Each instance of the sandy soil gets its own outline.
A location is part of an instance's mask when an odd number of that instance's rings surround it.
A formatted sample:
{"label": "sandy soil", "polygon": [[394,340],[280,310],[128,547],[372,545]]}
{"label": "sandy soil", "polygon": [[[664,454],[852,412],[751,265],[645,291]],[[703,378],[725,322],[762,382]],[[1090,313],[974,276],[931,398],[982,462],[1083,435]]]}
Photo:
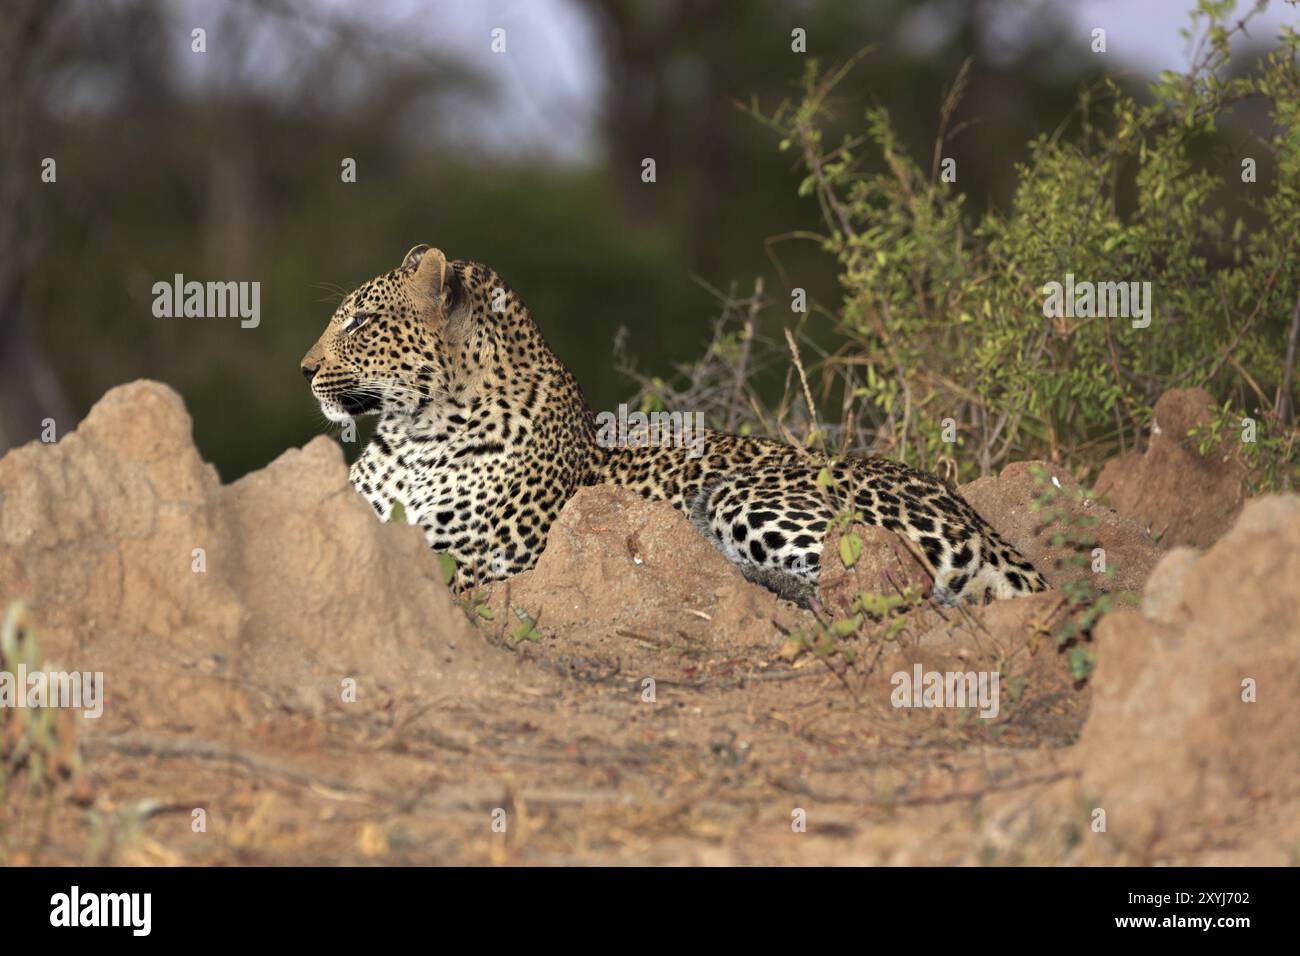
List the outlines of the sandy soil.
{"label": "sandy soil", "polygon": [[[1082,615],[1061,590],[979,608],[943,611],[922,600],[827,637],[826,626],[849,615],[854,592],[909,580],[905,554],[866,534],[863,559],[814,615],[747,583],[671,509],[609,487],[586,489],[567,506],[536,569],[466,600],[452,598],[416,529],[380,525],[349,487],[339,448],[323,437],[233,484],[223,486],[193,446],[183,402],[166,387],[145,381],[110,391],[76,431],[54,445],[28,445],[0,459],[0,600],[28,605],[0,662],[103,673],[107,703],[97,721],[47,711],[0,710],[0,864],[822,864],[1293,863],[1300,859],[1300,721],[1300,497],[1253,500],[1209,551],[1159,550],[1142,515],[1070,498],[1115,569],[1109,576],[1071,565],[1029,504],[1042,490],[1026,464],[965,488],[976,507],[1060,585],[1086,578],[1109,593],[1141,592],[1141,605],[1107,615],[1095,633],[1060,642]],[[896,676],[922,671],[999,675],[998,709],[895,707]],[[1178,536],[1196,539],[1195,515],[1181,510]],[[1090,679],[1077,680],[1080,653],[1097,662]]]}

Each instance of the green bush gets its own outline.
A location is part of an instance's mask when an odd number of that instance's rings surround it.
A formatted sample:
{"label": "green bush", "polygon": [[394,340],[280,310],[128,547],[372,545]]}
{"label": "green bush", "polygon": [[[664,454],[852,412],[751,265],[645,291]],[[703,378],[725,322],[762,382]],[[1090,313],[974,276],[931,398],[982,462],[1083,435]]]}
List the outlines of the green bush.
{"label": "green bush", "polygon": [[[923,165],[901,149],[887,110],[870,108],[863,129],[843,134],[832,148],[826,129],[836,121],[833,93],[854,65],[827,72],[810,62],[799,99],[757,117],[774,129],[807,172],[800,190],[817,201],[825,226],[816,239],[837,261],[844,295],[841,306],[796,316],[807,381],[787,377],[787,396],[779,410],[725,388],[737,354],[752,364],[753,325],[741,303],[726,299],[741,328],[721,328],[710,356],[717,388],[699,366],[689,370],[691,399],[709,401],[713,419],[737,419],[744,428],[776,433],[801,400],[835,408],[839,426],[819,429],[815,410],[803,424],[837,451],[869,449],[964,478],[996,469],[1013,458],[1046,457],[1088,477],[1108,456],[1136,445],[1158,396],[1167,388],[1203,386],[1238,417],[1253,417],[1270,487],[1291,487],[1295,477],[1295,342],[1300,313],[1300,80],[1300,37],[1290,27],[1246,75],[1229,76],[1229,45],[1251,16],[1228,22],[1233,3],[1202,0],[1186,32],[1195,49],[1187,73],[1164,73],[1142,103],[1108,78],[1080,93],[1076,116],[1033,141],[1011,208],[972,216],[956,183],[943,180],[966,72],[963,68],[941,109],[935,154]],[[1150,282],[1152,307],[1147,328],[1124,317],[1046,316],[1047,283],[1066,282],[1069,273],[1079,282]],[[654,380],[643,401],[685,399]],[[1244,182],[1243,160],[1253,158],[1258,182]]]}

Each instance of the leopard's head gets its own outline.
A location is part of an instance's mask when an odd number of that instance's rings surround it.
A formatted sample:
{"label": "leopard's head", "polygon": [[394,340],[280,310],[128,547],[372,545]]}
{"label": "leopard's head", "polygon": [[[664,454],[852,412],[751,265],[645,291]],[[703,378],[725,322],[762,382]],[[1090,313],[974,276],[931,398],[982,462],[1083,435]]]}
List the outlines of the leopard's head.
{"label": "leopard's head", "polygon": [[420,244],[409,251],[398,268],[365,283],[345,297],[329,321],[322,335],[302,359],[301,370],[326,417],[338,423],[365,414],[414,414],[424,409],[447,380],[448,330],[459,301],[457,271],[440,250]]}

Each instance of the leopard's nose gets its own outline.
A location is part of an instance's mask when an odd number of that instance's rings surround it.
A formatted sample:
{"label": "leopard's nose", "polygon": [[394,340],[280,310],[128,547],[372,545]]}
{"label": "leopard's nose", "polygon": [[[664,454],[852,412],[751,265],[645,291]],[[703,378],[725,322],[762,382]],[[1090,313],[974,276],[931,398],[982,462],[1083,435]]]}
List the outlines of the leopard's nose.
{"label": "leopard's nose", "polygon": [[313,378],[319,368],[319,365],[310,365],[304,363],[301,367],[302,374],[309,383]]}

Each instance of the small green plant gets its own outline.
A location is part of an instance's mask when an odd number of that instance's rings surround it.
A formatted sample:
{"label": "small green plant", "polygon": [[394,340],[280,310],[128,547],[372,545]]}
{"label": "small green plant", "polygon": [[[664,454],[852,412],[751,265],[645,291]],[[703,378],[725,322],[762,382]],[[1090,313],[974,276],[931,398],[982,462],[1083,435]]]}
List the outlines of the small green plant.
{"label": "small green plant", "polygon": [[1071,572],[1060,588],[1068,611],[1055,635],[1057,645],[1067,653],[1073,679],[1080,684],[1088,679],[1095,663],[1095,655],[1087,644],[1097,624],[1116,604],[1115,597],[1097,588],[1096,577],[1099,573],[1113,580],[1116,567],[1102,555],[1096,556],[1097,541],[1088,530],[1097,524],[1097,518],[1086,511],[1097,499],[1092,491],[1079,488],[1067,492],[1040,466],[1035,466],[1030,473],[1041,491],[1029,507],[1040,516],[1045,527],[1051,530],[1050,542],[1053,547],[1066,550],[1066,556],[1058,560],[1058,566]]}
{"label": "small green plant", "polygon": [[453,600],[471,622],[476,623],[480,620],[492,621],[495,617],[495,613],[489,605],[489,599],[476,585],[461,591],[456,590],[455,583],[459,564],[453,556],[445,552],[435,552],[443,582],[452,592]]}
{"label": "small green plant", "polygon": [[521,608],[513,608],[514,613],[520,622],[511,633],[511,639],[517,643],[525,640],[534,642],[538,642],[543,638],[538,626],[538,621]]}
{"label": "small green plant", "polygon": [[1296,485],[1291,464],[1296,459],[1296,445],[1300,435],[1295,430],[1281,433],[1267,431],[1260,433],[1257,422],[1232,405],[1231,400],[1225,400],[1208,423],[1191,428],[1186,436],[1201,457],[1219,454],[1225,462],[1235,455],[1244,467],[1247,490],[1251,495],[1286,490]]}
{"label": "small green plant", "polygon": [[[838,655],[850,667],[856,659],[855,651],[843,643],[846,639],[860,636],[879,644],[895,640],[906,626],[905,614],[923,600],[921,589],[906,584],[890,595],[863,590],[854,595],[846,608],[827,619],[819,614],[816,626],[795,631],[787,642],[785,656],[792,658],[806,651],[823,660]],[[861,557],[864,542],[854,528],[861,516],[847,507],[830,524],[840,530],[838,557],[845,570],[851,569]],[[819,484],[834,489],[835,483],[828,470],[824,469]]]}

